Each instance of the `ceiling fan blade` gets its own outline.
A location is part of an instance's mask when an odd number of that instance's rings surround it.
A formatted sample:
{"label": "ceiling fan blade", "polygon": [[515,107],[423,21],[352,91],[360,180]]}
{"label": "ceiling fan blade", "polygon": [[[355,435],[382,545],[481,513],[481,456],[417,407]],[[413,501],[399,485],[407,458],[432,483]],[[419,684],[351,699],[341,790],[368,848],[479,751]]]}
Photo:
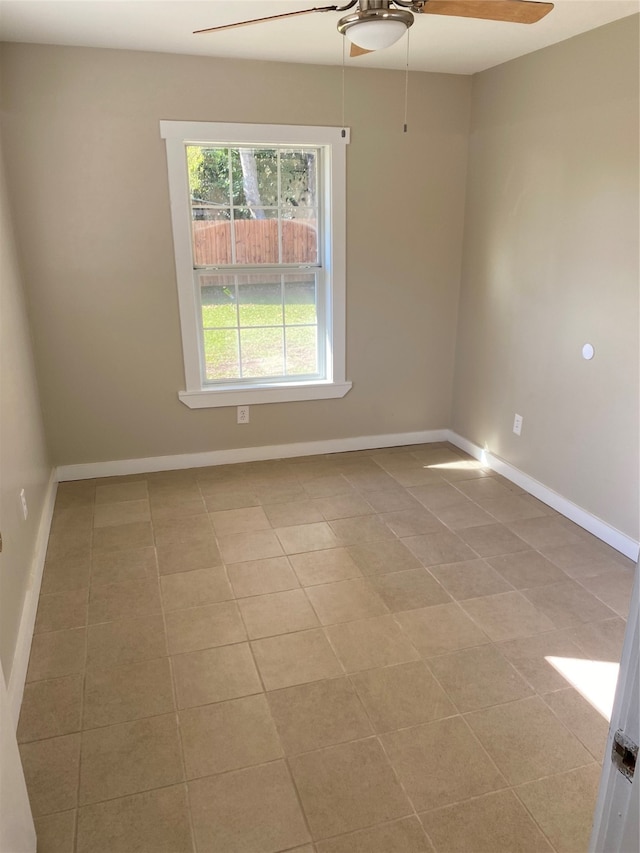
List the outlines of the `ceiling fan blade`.
{"label": "ceiling fan blade", "polygon": [[282,19],[315,12],[335,11],[339,9],[336,5],[322,7],[316,7],[308,9],[295,11],[269,16],[228,24],[197,30],[192,34],[198,34],[207,33],[235,28],[239,27],[278,19]]}
{"label": "ceiling fan blade", "polygon": [[482,19],[497,21],[528,24],[537,22],[554,9],[553,3],[547,2],[534,2],[530,0],[426,0],[422,9],[422,13]]}
{"label": "ceiling fan blade", "polygon": [[361,47],[351,42],[350,53],[351,58],[357,57],[373,52],[373,51]]}

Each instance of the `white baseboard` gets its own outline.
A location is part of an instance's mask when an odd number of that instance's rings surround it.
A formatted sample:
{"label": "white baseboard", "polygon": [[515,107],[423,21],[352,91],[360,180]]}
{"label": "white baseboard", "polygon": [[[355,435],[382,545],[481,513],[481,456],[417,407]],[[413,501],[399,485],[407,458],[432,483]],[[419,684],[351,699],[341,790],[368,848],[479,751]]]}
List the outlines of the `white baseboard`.
{"label": "white baseboard", "polygon": [[59,482],[104,477],[213,466],[226,464],[332,453],[447,441],[448,430],[441,429],[398,434],[353,437],[349,438],[204,452],[198,453],[60,466],[56,471]]}
{"label": "white baseboard", "polygon": [[448,429],[446,440],[464,451],[521,488],[632,560],[637,562],[640,548],[639,543],[591,513],[562,496],[517,468],[454,432]]}
{"label": "white baseboard", "polygon": [[18,722],[25,684],[34,630],[45,559],[52,520],[57,486],[56,470],[52,470],[46,489],[30,571],[29,580],[22,611],[18,633],[18,637],[8,685],[8,699],[13,721],[16,727]]}

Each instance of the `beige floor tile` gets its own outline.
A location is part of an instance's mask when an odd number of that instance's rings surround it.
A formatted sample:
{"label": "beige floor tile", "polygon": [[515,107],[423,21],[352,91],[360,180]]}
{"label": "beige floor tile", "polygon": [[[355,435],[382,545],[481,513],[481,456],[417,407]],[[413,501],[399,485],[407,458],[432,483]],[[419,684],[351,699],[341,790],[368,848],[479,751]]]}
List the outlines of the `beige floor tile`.
{"label": "beige floor tile", "polygon": [[166,494],[162,493],[158,494],[150,493],[149,504],[153,521],[196,515],[200,515],[208,511],[204,499],[198,494],[199,490],[195,487],[192,493],[188,495],[170,493]]}
{"label": "beige floor tile", "polygon": [[215,511],[211,513],[210,517],[216,536],[225,536],[251,532],[268,529],[272,526],[262,507],[243,508]]}
{"label": "beige floor tile", "polygon": [[277,528],[275,532],[286,554],[292,554],[334,548],[342,544],[338,540],[329,526],[326,522],[318,522],[310,524],[294,525],[287,527]]}
{"label": "beige floor tile", "polygon": [[[243,534],[237,534],[232,536],[220,537],[218,541],[223,560],[228,564],[242,562],[256,561],[280,556],[284,553],[280,541],[274,531],[266,530]],[[282,528],[286,530],[295,528]]]}
{"label": "beige floor tile", "polygon": [[490,499],[483,499],[479,502],[485,511],[489,513],[497,520],[503,523],[549,515],[552,511],[541,502],[528,494]]}
{"label": "beige floor tile", "polygon": [[529,549],[529,545],[512,532],[507,526],[497,523],[473,527],[469,527],[458,530],[459,535],[480,557],[487,557],[516,552]]}
{"label": "beige floor tile", "polygon": [[384,574],[371,577],[370,581],[390,610],[396,612],[417,609],[445,603],[451,600],[450,596],[432,575],[423,568],[416,568],[408,571]]}
{"label": "beige floor tile", "polygon": [[155,548],[148,546],[143,548],[113,552],[98,552],[93,555],[91,562],[91,586],[95,587],[100,585],[124,582],[134,580],[142,580],[157,577],[158,572]]}
{"label": "beige floor tile", "polygon": [[304,489],[310,498],[316,498],[327,497],[352,492],[353,488],[343,475],[338,473],[334,474],[330,473],[304,480]]}
{"label": "beige floor tile", "polygon": [[620,617],[603,621],[582,624],[572,627],[569,631],[572,640],[578,645],[585,655],[591,659],[620,662],[625,633],[626,623]]}
{"label": "beige floor tile", "polygon": [[189,545],[209,540],[213,532],[211,521],[207,513],[202,514],[176,518],[154,519],[153,532],[155,543],[158,547],[180,544]]}
{"label": "beige floor tile", "polygon": [[[386,734],[380,738],[393,766],[416,810],[432,809],[505,787],[504,779],[474,737],[461,717],[457,716]],[[451,755],[464,755],[464,773],[456,773],[451,764]]]}
{"label": "beige floor tile", "polygon": [[461,650],[448,655],[440,656],[429,661],[430,668],[443,687],[461,712],[465,712],[523,698],[532,694],[533,690],[493,645],[485,645],[470,649]]}
{"label": "beige floor tile", "polygon": [[419,654],[392,616],[388,615],[330,626],[325,631],[339,659],[347,672],[354,672],[371,668],[403,663],[419,659]]}
{"label": "beige floor tile", "polygon": [[46,555],[46,561],[51,562],[60,560],[69,561],[75,561],[86,560],[90,555],[92,536],[92,530],[87,530],[77,529],[73,531],[63,531],[51,533],[49,537]]}
{"label": "beige floor tile", "polygon": [[277,762],[192,781],[188,785],[197,849],[209,853],[274,853],[309,842],[309,836],[292,782],[284,762]]}
{"label": "beige floor tile", "polygon": [[395,534],[400,538],[410,536],[430,533],[443,532],[442,524],[438,520],[431,512],[418,506],[417,508],[407,509],[383,513],[380,517]]}
{"label": "beige floor tile", "polygon": [[82,690],[82,676],[80,674],[55,679],[26,683],[24,691],[17,733],[18,742],[25,742],[69,734],[80,730]]}
{"label": "beige floor tile", "polygon": [[388,610],[382,599],[367,580],[361,578],[308,587],[306,592],[320,621],[324,625],[356,620],[386,614]]}
{"label": "beige floor tile", "polygon": [[150,509],[148,500],[139,500],[125,501],[113,503],[101,503],[97,504],[94,511],[93,522],[94,528],[99,528],[138,522],[149,522],[151,519]]}
{"label": "beige floor tile", "polygon": [[39,853],[75,853],[76,813],[76,809],[60,812],[34,819],[38,848]]}
{"label": "beige floor tile", "polygon": [[407,818],[369,828],[328,840],[319,842],[316,846],[317,853],[431,853],[432,849],[417,818],[412,816]]}
{"label": "beige floor tile", "polygon": [[50,594],[79,589],[88,589],[90,584],[90,558],[88,549],[84,557],[72,559],[63,558],[56,560],[47,559],[45,563],[41,588],[41,594]]}
{"label": "beige floor tile", "polygon": [[[451,506],[434,509],[433,512],[440,522],[453,530],[458,530],[463,528],[487,525],[495,522],[495,519],[478,505],[472,501],[468,501],[465,503],[457,503]],[[476,482],[485,482],[481,480]]]}
{"label": "beige floor tile", "polygon": [[174,714],[167,714],[85,731],[82,737],[79,801],[81,805],[122,797],[143,791],[167,786],[183,781],[183,773],[177,722]]}
{"label": "beige floor tile", "polygon": [[569,545],[580,544],[581,538],[566,524],[566,520],[556,516],[546,516],[542,517],[509,522],[508,527],[519,537],[529,543],[530,547],[544,551],[548,549]]}
{"label": "beige floor tile", "polygon": [[347,551],[361,571],[365,576],[410,570],[421,566],[420,562],[403,543],[395,539],[388,539],[369,544],[365,544],[348,547]]}
{"label": "beige floor tile", "polygon": [[300,525],[318,522],[322,522],[324,518],[317,501],[313,500],[299,500],[299,501],[269,504],[265,506],[264,511],[270,523],[273,528]]}
{"label": "beige floor tile", "polygon": [[160,578],[163,605],[166,612],[229,600],[234,596],[225,571],[222,566],[208,569],[202,569],[189,572],[183,572],[164,575]]}
{"label": "beige floor tile", "polygon": [[552,584],[528,590],[524,593],[540,612],[544,613],[557,628],[569,627],[580,623],[600,621],[616,616],[615,612],[608,607],[580,585],[574,581],[567,581],[563,583]]}
{"label": "beige floor tile", "polygon": [[422,821],[438,853],[469,853],[471,838],[473,853],[546,853],[552,853],[552,848],[529,815],[511,791],[502,791],[420,815]]}
{"label": "beige floor tile", "polygon": [[288,590],[299,587],[299,583],[287,557],[280,556],[264,559],[252,560],[245,562],[231,564],[227,566],[227,573],[235,594],[239,598],[260,595]]}
{"label": "beige floor tile", "polygon": [[404,488],[399,488],[395,490],[390,489],[378,492],[367,492],[366,497],[367,501],[376,513],[394,512],[400,510],[419,509],[421,505],[419,501]]}
{"label": "beige floor tile", "polygon": [[266,689],[271,690],[338,676],[344,673],[322,630],[316,629],[273,637],[255,641],[251,644],[254,656]]}
{"label": "beige floor tile", "polygon": [[290,758],[291,769],[314,839],[319,839],[363,828],[410,814],[412,809],[377,739],[369,738],[308,753]]}
{"label": "beige floor tile", "polygon": [[434,565],[467,561],[475,558],[476,554],[455,534],[449,531],[440,533],[409,537],[403,540],[404,543],[418,559],[422,565],[428,567]]}
{"label": "beige floor tile", "polygon": [[160,589],[157,576],[152,578],[123,581],[118,583],[92,586],[89,598],[89,605],[88,618],[89,624],[112,621],[124,618],[132,618],[161,612]]}
{"label": "beige floor tile", "polygon": [[424,658],[430,658],[444,653],[488,643],[489,638],[466,614],[458,604],[452,603],[398,613],[396,619],[409,639]]}
{"label": "beige floor tile", "polygon": [[73,536],[77,532],[83,531],[87,532],[93,527],[94,505],[89,505],[55,509],[51,521],[50,533],[69,533]]}
{"label": "beige floor tile", "polygon": [[432,721],[457,713],[456,708],[422,661],[399,665],[374,669],[352,675],[351,680],[377,732],[387,732]]}
{"label": "beige floor tile", "polygon": [[546,658],[553,657],[583,658],[583,654],[579,647],[571,638],[567,631],[554,631],[533,636],[514,640],[499,644],[499,648],[503,655],[514,665],[519,672],[534,688],[538,693],[545,693],[561,689],[567,686],[566,680]]}
{"label": "beige floor tile", "polygon": [[315,551],[293,555],[289,559],[301,584],[307,586],[329,583],[361,577],[362,573],[345,547],[325,550]]}
{"label": "beige floor tile", "polygon": [[171,655],[240,642],[247,640],[247,634],[237,605],[234,600],[202,606],[168,612],[165,617],[169,652]]}
{"label": "beige floor tile", "polygon": [[540,586],[563,581],[567,579],[565,574],[539,552],[531,550],[527,550],[509,554],[488,558],[487,562],[505,578],[513,586],[518,589],[523,589]]}
{"label": "beige floor tile", "polygon": [[80,757],[80,734],[69,735],[26,743],[20,746],[20,754],[32,812],[34,817],[75,808],[78,801],[78,772]]}
{"label": "beige floor tile", "polygon": [[397,489],[398,481],[376,466],[377,470],[363,470],[359,471],[353,470],[344,472],[347,479],[353,487],[360,491],[365,493],[369,491],[380,491],[386,489]]}
{"label": "beige floor tile", "polygon": [[92,545],[94,552],[101,551],[114,551],[135,549],[153,545],[153,534],[150,522],[135,522],[94,529]]}
{"label": "beige floor tile", "polygon": [[74,507],[92,505],[95,503],[96,485],[94,481],[72,481],[59,483],[57,487],[55,506],[56,511],[69,507]]}
{"label": "beige floor tile", "polygon": [[554,846],[557,853],[574,853],[588,849],[591,828],[597,795],[600,776],[600,767],[594,764],[589,766],[536,781],[518,787],[515,791]]}
{"label": "beige floor tile", "polygon": [[87,630],[83,628],[77,628],[34,635],[32,642],[26,682],[54,678],[83,672],[84,668],[87,638]]}
{"label": "beige floor tile", "polygon": [[510,591],[498,594],[464,601],[461,605],[466,612],[494,642],[498,642],[553,630],[556,626],[546,615],[531,604],[521,592]]}
{"label": "beige floor tile", "polygon": [[145,479],[142,479],[129,482],[98,484],[95,488],[95,500],[96,504],[110,504],[116,502],[126,502],[146,499],[148,495],[147,483]]}
{"label": "beige floor tile", "polygon": [[180,729],[184,753],[187,779],[196,778],[265,763],[283,757],[283,751],[264,693],[196,708],[182,710],[179,715]]}
{"label": "beige floor tile", "polygon": [[516,785],[593,762],[591,755],[554,715],[540,697],[535,696],[507,704],[499,705],[469,714],[465,717],[477,736],[511,784]]}
{"label": "beige floor tile", "polygon": [[140,662],[110,669],[89,670],[85,677],[83,712],[83,728],[94,728],[172,712],[174,708],[172,681],[168,657]]}
{"label": "beige floor tile", "polygon": [[111,667],[166,656],[167,650],[164,622],[161,614],[134,619],[122,620],[90,626],[87,633],[87,669]]}
{"label": "beige floor tile", "polygon": [[172,660],[177,702],[179,709],[198,706],[231,699],[262,692],[262,688],[250,649],[247,643],[217,647],[174,656]]}
{"label": "beige floor tile", "polygon": [[395,539],[395,534],[378,515],[367,515],[358,517],[337,519],[330,522],[333,533],[337,539],[336,545],[354,545],[388,539]]}
{"label": "beige floor tile", "polygon": [[351,683],[345,678],[335,678],[269,692],[268,698],[273,716],[286,752],[291,755],[318,749],[340,743],[366,737],[373,734],[373,729]]}
{"label": "beige floor tile", "polygon": [[623,566],[623,555],[595,539],[591,544],[582,542],[575,544],[544,548],[545,556],[555,565],[569,576],[577,580],[592,577],[610,572],[617,573]]}
{"label": "beige floor tile", "polygon": [[446,482],[442,481],[439,482],[410,488],[409,493],[424,506],[433,511],[458,504],[465,504],[468,499],[460,490]]}
{"label": "beige floor tile", "polygon": [[286,591],[239,599],[238,604],[250,639],[258,639],[275,635],[294,632],[317,627],[320,623],[303,589],[294,589]]}
{"label": "beige floor tile", "polygon": [[620,616],[626,619],[629,611],[633,582],[633,574],[624,570],[617,572],[610,571],[605,574],[587,578],[580,580],[583,586]]}
{"label": "beige floor tile", "polygon": [[512,589],[511,585],[497,572],[483,560],[473,560],[464,562],[430,567],[429,571],[442,585],[455,600],[461,601],[466,599],[497,594]]}
{"label": "beige floor tile", "polygon": [[360,517],[375,513],[375,509],[367,499],[356,492],[316,499],[316,504],[322,514],[324,520],[329,521],[354,517]]}
{"label": "beige floor tile", "polygon": [[156,548],[159,572],[162,575],[219,567],[222,563],[222,557],[213,535],[195,542],[170,544]]}
{"label": "beige floor tile", "polygon": [[231,487],[226,487],[222,489],[218,486],[217,490],[204,492],[204,497],[206,508],[209,513],[213,512],[250,507],[259,505],[259,500],[257,496],[248,490],[242,490],[239,483]]}
{"label": "beige floor tile", "polygon": [[511,493],[504,484],[493,478],[489,477],[487,478],[467,481],[458,483],[458,489],[469,498],[473,501],[483,505],[486,500],[507,499],[511,498]]}
{"label": "beige floor tile", "polygon": [[82,627],[87,625],[87,607],[88,589],[79,589],[60,593],[40,595],[34,633],[40,633]]}
{"label": "beige floor tile", "polygon": [[599,713],[580,693],[570,687],[544,695],[543,699],[556,715],[586,747],[599,763],[603,761],[609,726],[608,720]]}
{"label": "beige floor tile", "polygon": [[176,785],[86,806],[79,810],[77,853],[131,853],[135,851],[152,851],[156,853],[192,853],[193,849],[191,837],[186,789],[184,785]]}

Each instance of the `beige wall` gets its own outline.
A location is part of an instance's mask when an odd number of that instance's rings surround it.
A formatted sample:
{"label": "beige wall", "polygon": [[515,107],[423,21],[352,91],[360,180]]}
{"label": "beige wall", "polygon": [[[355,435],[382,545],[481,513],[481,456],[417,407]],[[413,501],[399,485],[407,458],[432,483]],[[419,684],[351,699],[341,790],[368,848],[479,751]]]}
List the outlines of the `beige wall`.
{"label": "beige wall", "polygon": [[[638,266],[638,16],[634,16],[478,75],[474,80],[463,268],[452,428],[638,540],[639,359]],[[515,412],[525,417],[520,439],[511,432]],[[587,341],[595,346],[595,359],[583,361],[580,350]]]}
{"label": "beige wall", "polygon": [[348,154],[348,220],[347,375],[354,389],[342,400],[253,406],[250,425],[237,427],[234,409],[188,410],[176,397],[184,386],[164,147],[158,131],[160,119],[340,125],[341,70],[337,68],[226,61],[197,57],[13,44],[3,46],[2,63],[8,177],[32,318],[45,421],[54,463],[69,464],[441,428],[449,425],[463,218],[471,80],[465,77],[414,74],[410,84],[410,134],[403,134],[404,74],[397,72],[346,70],[346,119],[353,132]]}
{"label": "beige wall", "polygon": [[[29,579],[50,471],[45,443],[20,270],[16,256],[12,229],[6,195],[1,151],[0,154],[0,529],[4,547],[0,556],[0,665],[7,683],[11,674],[19,627]],[[23,487],[27,498],[29,514],[25,522],[20,508],[19,495]]]}

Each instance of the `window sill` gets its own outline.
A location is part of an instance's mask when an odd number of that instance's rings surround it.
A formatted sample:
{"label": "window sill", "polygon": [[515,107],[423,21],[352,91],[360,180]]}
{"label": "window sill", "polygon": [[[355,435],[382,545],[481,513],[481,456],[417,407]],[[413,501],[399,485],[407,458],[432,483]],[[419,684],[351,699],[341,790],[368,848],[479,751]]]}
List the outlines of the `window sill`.
{"label": "window sill", "polygon": [[223,407],[252,404],[289,402],[338,398],[344,397],[352,387],[352,382],[330,382],[322,381],[297,384],[290,384],[274,386],[230,387],[209,388],[196,391],[180,391],[178,395],[181,402],[191,409],[217,407]]}

